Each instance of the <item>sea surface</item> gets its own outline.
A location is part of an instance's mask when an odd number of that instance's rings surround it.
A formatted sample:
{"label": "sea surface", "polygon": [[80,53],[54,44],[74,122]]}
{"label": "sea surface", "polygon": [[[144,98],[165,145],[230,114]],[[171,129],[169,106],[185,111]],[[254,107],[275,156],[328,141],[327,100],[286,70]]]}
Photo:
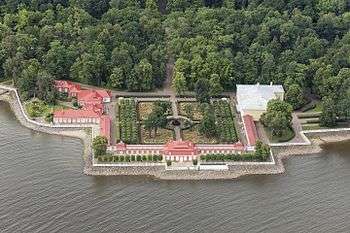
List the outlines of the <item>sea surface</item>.
{"label": "sea surface", "polygon": [[19,232],[29,233],[34,232],[147,232],[268,232],[277,233],[294,232],[319,233],[350,232],[350,143],[335,144],[328,146],[323,154],[292,158],[285,161],[287,172],[282,175],[250,176],[234,180],[218,181],[162,181],[139,177],[90,177],[83,175],[82,145],[79,140],[37,133],[21,126],[17,121],[7,105],[0,102],[0,232],[12,233]]}

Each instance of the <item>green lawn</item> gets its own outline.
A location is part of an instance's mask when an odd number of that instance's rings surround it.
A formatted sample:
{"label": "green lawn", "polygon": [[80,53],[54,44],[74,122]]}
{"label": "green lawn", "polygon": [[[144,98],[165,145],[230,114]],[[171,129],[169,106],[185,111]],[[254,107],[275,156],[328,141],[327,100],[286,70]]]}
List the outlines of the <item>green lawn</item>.
{"label": "green lawn", "polygon": [[306,112],[306,113],[313,112],[322,112],[322,107],[321,102],[317,102],[315,105],[315,107],[307,111]]}
{"label": "green lawn", "polygon": [[282,135],[281,137],[276,136],[272,135],[272,133],[269,129],[265,127],[265,130],[270,142],[275,143],[287,142],[291,140],[295,137],[295,131],[294,133],[293,129],[286,130]]}
{"label": "green lawn", "polygon": [[58,105],[48,104],[39,100],[33,100],[26,102],[24,105],[29,116],[33,118],[36,117],[44,117],[51,113],[52,113],[56,110],[61,109],[67,109],[68,107],[63,105],[57,104]]}

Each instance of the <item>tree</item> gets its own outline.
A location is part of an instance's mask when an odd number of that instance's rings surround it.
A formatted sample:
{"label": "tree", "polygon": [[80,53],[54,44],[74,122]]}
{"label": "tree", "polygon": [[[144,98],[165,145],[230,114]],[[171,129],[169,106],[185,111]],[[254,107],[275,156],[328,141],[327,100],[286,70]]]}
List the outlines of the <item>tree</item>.
{"label": "tree", "polygon": [[303,91],[299,85],[297,84],[292,84],[292,85],[288,87],[285,97],[286,102],[287,102],[292,105],[293,109],[298,109],[304,105],[305,103],[305,99]]}
{"label": "tree", "polygon": [[269,146],[263,143],[259,140],[256,142],[255,149],[255,156],[262,161],[266,161],[268,157],[270,154],[270,150]]}
{"label": "tree", "polygon": [[36,91],[36,97],[48,103],[55,103],[56,99],[56,90],[54,87],[54,80],[52,76],[47,72],[44,70],[37,74],[36,88],[35,93]]}
{"label": "tree", "polygon": [[170,11],[184,11],[190,4],[188,0],[168,0],[167,3],[167,10]]}
{"label": "tree", "polygon": [[106,155],[108,141],[106,137],[100,136],[96,136],[93,140],[92,149],[93,147],[95,157]]}
{"label": "tree", "polygon": [[270,100],[268,104],[267,111],[261,116],[261,120],[262,124],[270,130],[274,136],[282,136],[285,132],[291,128],[292,116],[292,106],[289,104],[283,101],[279,100]]}
{"label": "tree", "polygon": [[210,91],[210,96],[216,96],[222,93],[223,91],[223,87],[222,87],[220,82],[220,78],[218,74],[212,74],[210,80],[209,79]]}
{"label": "tree", "polygon": [[64,47],[60,41],[56,40],[52,42],[51,41],[49,50],[47,53],[44,58],[45,64],[46,67],[49,73],[58,79],[68,79],[69,77],[69,71],[74,61],[74,59],[73,55],[68,49]]}
{"label": "tree", "polygon": [[154,130],[154,134],[156,137],[158,128],[163,128],[166,126],[167,122],[167,114],[168,110],[170,107],[169,103],[160,101],[158,101],[154,103],[154,105],[152,111],[144,122],[144,126],[145,130],[148,130],[149,132],[150,137],[152,137],[152,130]]}
{"label": "tree", "polygon": [[139,64],[135,67],[136,74],[138,79],[140,83],[138,90],[148,91],[154,88],[153,77],[153,73],[152,66],[147,59],[142,59]]}
{"label": "tree", "polygon": [[332,98],[328,97],[324,97],[322,101],[322,112],[320,118],[320,124],[321,126],[332,127],[336,125],[337,113],[335,102]]}
{"label": "tree", "polygon": [[113,67],[112,73],[109,78],[108,82],[108,86],[112,87],[113,88],[122,89],[124,86],[124,76],[122,68],[116,67],[114,69]]}
{"label": "tree", "polygon": [[202,108],[203,119],[202,120],[199,127],[199,132],[209,138],[213,138],[217,136],[218,134],[216,125],[216,121],[214,111],[212,107],[208,104],[203,104],[201,108]]}
{"label": "tree", "polygon": [[207,79],[201,78],[200,80],[199,78],[195,85],[195,90],[197,97],[198,101],[202,103],[208,103],[210,99],[210,92],[209,94],[210,88],[209,83]]}
{"label": "tree", "polygon": [[176,72],[174,79],[172,81],[172,85],[175,90],[178,94],[183,94],[187,89],[186,79],[185,78],[183,73],[181,72]]}

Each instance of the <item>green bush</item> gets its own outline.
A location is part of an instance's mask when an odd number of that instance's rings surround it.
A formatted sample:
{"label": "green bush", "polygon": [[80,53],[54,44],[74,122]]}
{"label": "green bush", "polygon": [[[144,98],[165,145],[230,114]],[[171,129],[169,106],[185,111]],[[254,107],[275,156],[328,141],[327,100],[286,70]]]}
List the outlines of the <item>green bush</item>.
{"label": "green bush", "polygon": [[195,167],[198,163],[198,161],[197,160],[193,160],[192,162],[194,166],[195,164]]}
{"label": "green bush", "polygon": [[165,163],[167,163],[167,166],[171,166],[172,162],[172,161],[169,160]]}
{"label": "green bush", "polygon": [[126,155],[125,157],[125,161],[128,162],[130,162],[130,155]]}
{"label": "green bush", "polygon": [[46,103],[40,100],[34,100],[25,104],[27,112],[30,117],[41,117],[46,113],[44,112],[48,111],[48,107]]}
{"label": "green bush", "polygon": [[45,116],[45,121],[51,123],[53,122],[53,118],[54,114],[52,113],[46,113]]}
{"label": "green bush", "polygon": [[209,162],[211,161],[215,162],[215,161],[219,162],[224,161],[266,161],[268,158],[270,154],[270,150],[268,146],[266,145],[262,145],[261,149],[257,149],[255,153],[232,154],[209,154],[200,156],[200,160],[203,161]]}
{"label": "green bush", "polygon": [[139,155],[137,155],[136,158],[136,160],[140,162],[142,159],[143,158]]}
{"label": "green bush", "polygon": [[142,156],[142,161],[147,161],[147,156],[145,155]]}
{"label": "green bush", "polygon": [[135,161],[136,160],[136,156],[135,155],[131,155],[131,161]]}

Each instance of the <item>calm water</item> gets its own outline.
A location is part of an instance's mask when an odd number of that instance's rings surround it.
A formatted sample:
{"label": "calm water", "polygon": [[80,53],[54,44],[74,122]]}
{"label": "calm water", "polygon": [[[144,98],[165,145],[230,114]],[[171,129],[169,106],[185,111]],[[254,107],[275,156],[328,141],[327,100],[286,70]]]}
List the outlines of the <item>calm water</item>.
{"label": "calm water", "polygon": [[256,176],[227,181],[166,182],[144,178],[122,177],[99,178],[83,176],[82,171],[82,146],[80,141],[37,133],[22,127],[14,118],[7,105],[0,102],[0,232],[182,232],[319,232],[350,232],[350,143],[330,146],[326,155],[309,156],[290,159],[286,162],[287,173],[279,176]]}

